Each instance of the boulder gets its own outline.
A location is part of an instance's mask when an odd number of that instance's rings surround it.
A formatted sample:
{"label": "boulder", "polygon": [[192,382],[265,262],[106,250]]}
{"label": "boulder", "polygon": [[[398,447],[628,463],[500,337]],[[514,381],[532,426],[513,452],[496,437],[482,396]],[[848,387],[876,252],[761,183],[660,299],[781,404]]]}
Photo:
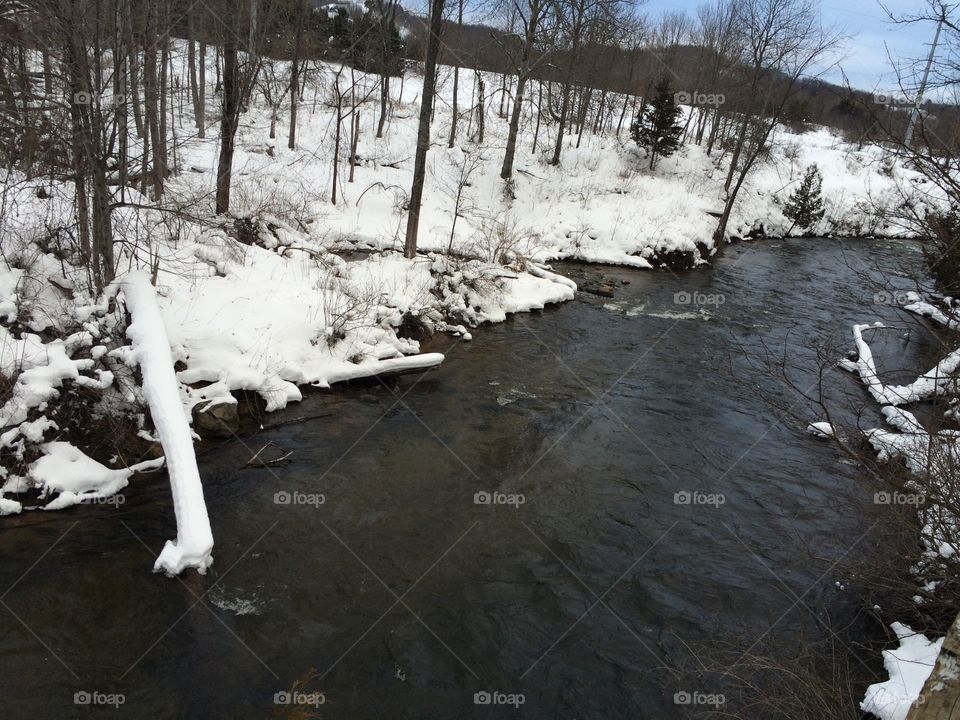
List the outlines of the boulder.
{"label": "boulder", "polygon": [[237,402],[225,400],[221,402],[194,405],[192,413],[194,430],[202,436],[221,437],[229,437],[237,433],[239,429],[239,418]]}

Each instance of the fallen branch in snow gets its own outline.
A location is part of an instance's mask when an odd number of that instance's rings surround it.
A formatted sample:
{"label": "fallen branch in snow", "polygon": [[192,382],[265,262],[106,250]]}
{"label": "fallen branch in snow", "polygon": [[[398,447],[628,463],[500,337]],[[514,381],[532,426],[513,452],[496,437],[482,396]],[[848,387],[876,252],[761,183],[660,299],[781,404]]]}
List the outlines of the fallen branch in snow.
{"label": "fallen branch in snow", "polygon": [[846,369],[858,373],[870,393],[881,406],[881,412],[885,420],[895,431],[877,428],[862,431],[881,462],[901,457],[921,491],[916,495],[924,501],[918,509],[923,524],[922,537],[930,552],[943,558],[954,557],[960,549],[960,533],[954,487],[956,468],[960,467],[960,431],[948,429],[933,433],[928,432],[913,414],[898,406],[938,396],[946,389],[955,390],[955,379],[952,374],[960,364],[960,350],[948,355],[934,368],[907,386],[885,386],[879,379],[870,346],[863,338],[863,330],[884,326],[878,323],[874,325],[854,325],[853,331],[858,350],[857,361],[844,360],[840,365]]}
{"label": "fallen branch in snow", "polygon": [[202,573],[212,564],[213,539],[194,452],[192,436],[180,395],[179,383],[174,372],[170,346],[154,290],[146,271],[140,270],[129,274],[120,281],[120,287],[132,320],[126,331],[133,348],[131,358],[139,364],[143,378],[143,390],[166,458],[177,524],[177,539],[166,543],[154,565],[154,571],[163,571],[175,576],[190,566]]}
{"label": "fallen branch in snow", "polygon": [[545,178],[538,176],[531,172],[527,170],[521,168],[517,168],[517,172],[521,173],[539,180],[545,180]]}
{"label": "fallen branch in snow", "polygon": [[956,330],[960,329],[960,320],[952,313],[949,314],[928,302],[924,301],[918,293],[910,291],[907,295],[908,303],[904,306],[904,310],[930,319],[948,329],[952,330]]}
{"label": "fallen branch in snow", "polygon": [[884,385],[879,378],[870,346],[863,337],[863,330],[884,327],[877,323],[876,325],[854,325],[853,332],[858,354],[857,361],[844,360],[841,364],[847,370],[858,373],[870,393],[880,404],[897,406],[915,402],[946,394],[954,394],[958,386],[956,374],[960,366],[960,348],[945,356],[934,368],[919,376],[914,382],[907,385]]}
{"label": "fallen branch in snow", "polygon": [[317,385],[321,387],[327,387],[335,383],[356,379],[387,375],[397,375],[422,370],[429,370],[437,367],[444,361],[444,355],[440,353],[425,353],[419,355],[409,356],[362,362],[347,368],[334,370],[324,382]]}

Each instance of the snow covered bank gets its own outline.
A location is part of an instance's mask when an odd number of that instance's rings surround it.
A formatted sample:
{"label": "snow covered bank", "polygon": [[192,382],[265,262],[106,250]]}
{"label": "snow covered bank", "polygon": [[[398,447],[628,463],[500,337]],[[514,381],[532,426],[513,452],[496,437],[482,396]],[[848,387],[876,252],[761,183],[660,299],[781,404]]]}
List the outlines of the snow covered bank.
{"label": "snow covered bank", "polygon": [[[422,250],[469,255],[491,261],[504,248],[538,260],[573,259],[648,268],[665,264],[695,265],[710,258],[730,155],[718,147],[709,157],[701,146],[687,145],[651,172],[624,125],[618,135],[615,125],[568,135],[558,167],[549,163],[557,128],[547,115],[538,123],[530,106],[522,112],[513,180],[506,184],[499,176],[508,134],[509,107],[500,115],[496,91],[485,98],[483,142],[477,132],[473,73],[460,72],[458,140],[449,148],[439,140],[448,136],[453,119],[453,68],[440,67],[433,130],[434,141],[428,157],[419,243]],[[339,65],[320,63],[308,82],[298,117],[296,150],[281,140],[268,138],[272,113],[258,93],[241,119],[234,162],[234,214],[277,220],[295,211],[299,226],[329,247],[401,249],[407,196],[411,184],[422,79],[411,70],[402,82],[391,82],[391,113],[382,138],[375,135],[379,118],[378,76],[338,72]],[[912,232],[892,219],[891,213],[909,200],[917,213],[941,200],[928,196],[920,177],[879,147],[851,145],[826,128],[813,128],[800,133],[779,126],[770,139],[769,150],[749,177],[730,218],[729,234],[742,238],[762,227],[767,236],[783,235],[792,228],[782,209],[809,164],[816,162],[822,173],[826,216],[808,233],[843,236],[904,236]],[[209,197],[215,174],[218,141],[212,124],[203,140],[183,130],[178,151],[182,172],[169,186],[183,197]],[[356,156],[340,141],[335,204],[333,198],[336,110],[330,100],[337,82],[342,96],[359,97]],[[178,71],[184,61],[184,46],[174,42],[172,59]],[[279,116],[279,135],[283,138],[288,120],[284,107]],[[486,88],[497,88],[500,77],[484,74]],[[290,71],[284,62],[275,62],[275,73],[282,78]],[[609,102],[619,108],[623,96],[610,95]],[[537,94],[535,82],[528,89],[528,100]],[[218,99],[211,95],[207,107],[217,107]]]}
{"label": "snow covered bank", "polygon": [[[902,492],[876,494],[874,501],[884,504],[907,504],[915,506],[921,523],[922,555],[913,569],[924,591],[913,598],[919,605],[951,585],[960,546],[960,519],[956,514],[958,494],[957,470],[960,466],[960,431],[953,429],[928,431],[915,415],[902,406],[939,398],[957,398],[957,373],[960,368],[960,349],[946,354],[935,366],[907,385],[887,385],[880,379],[867,332],[885,329],[881,323],[870,325],[855,325],[852,330],[857,350],[855,360],[842,359],[840,366],[858,375],[869,393],[880,406],[882,416],[891,429],[869,428],[861,431],[880,461],[902,460],[911,475]],[[901,647],[882,652],[889,680],[869,686],[861,705],[862,709],[883,720],[905,720],[937,661],[944,638],[932,642],[901,623],[893,623]],[[935,307],[913,294],[908,299],[908,310],[928,317],[951,329],[952,320]],[[955,417],[955,408],[946,412],[948,417]]]}
{"label": "snow covered bank", "polygon": [[[183,224],[180,237],[149,239],[150,230],[164,227],[158,214],[139,210],[136,220],[145,231],[157,278],[156,294],[145,271],[132,271],[120,281],[119,302],[111,304],[112,293],[95,300],[79,290],[59,291],[56,287],[83,288],[83,270],[21,233],[0,268],[0,297],[5,313],[0,329],[0,375],[11,383],[9,398],[0,408],[0,475],[3,491],[0,514],[38,508],[58,509],[120,491],[134,472],[156,468],[163,459],[117,468],[117,453],[104,448],[96,458],[61,424],[58,413],[77,400],[69,391],[84,388],[92,423],[121,415],[132,416],[144,442],[164,444],[178,519],[178,540],[167,545],[156,568],[175,573],[188,566],[207,567],[211,540],[192,451],[191,418],[211,405],[236,402],[232,393],[243,390],[259,394],[273,411],[301,398],[300,386],[330,387],[333,383],[384,374],[427,370],[443,362],[439,353],[419,354],[419,343],[400,332],[408,320],[429,331],[447,331],[469,340],[469,328],[574,298],[575,284],[526,259],[505,264],[428,254],[409,261],[394,251],[377,252],[348,261],[325,248],[322,240],[278,224],[249,246],[231,236],[232,228],[216,221]],[[23,205],[37,203],[31,188],[21,190]],[[143,389],[131,368],[139,363],[143,374]],[[133,253],[122,261],[134,268],[141,260]],[[148,357],[162,358],[164,367],[149,365]],[[130,311],[134,323],[125,327],[125,309]],[[55,196],[47,211],[60,207]]]}
{"label": "snow covered bank", "polygon": [[[499,176],[507,137],[509,111],[503,117],[490,99],[485,109],[484,136],[480,143],[472,112],[471,75],[461,72],[459,138],[451,149],[436,141],[429,153],[420,237],[420,248],[441,252],[454,251],[485,257],[503,239],[540,260],[573,259],[648,268],[666,263],[697,264],[713,252],[714,214],[722,209],[729,154],[717,148],[710,157],[701,146],[687,145],[651,172],[624,126],[618,136],[615,127],[569,135],[558,167],[549,163],[557,127],[547,118],[537,124],[532,109],[523,111],[513,178],[507,185]],[[406,192],[411,183],[421,78],[413,75],[405,77],[402,97],[397,83],[392,84],[394,111],[383,137],[375,137],[379,108],[372,101],[361,106],[356,162],[351,181],[339,183],[337,205],[330,202],[333,173],[333,110],[320,103],[303,107],[298,128],[300,147],[290,151],[283,142],[266,140],[269,113],[254,109],[246,115],[240,131],[236,168],[260,187],[242,191],[250,198],[293,194],[319,218],[326,236],[345,247],[400,248]],[[940,199],[926,196],[918,175],[877,147],[851,145],[823,127],[800,133],[779,126],[771,138],[769,152],[749,177],[732,214],[728,233],[741,238],[761,228],[766,235],[781,236],[793,227],[782,208],[809,164],[816,162],[822,173],[826,214],[809,234],[846,236],[904,236],[912,232],[892,219],[891,213],[910,198],[918,212]],[[440,68],[433,136],[445,139],[452,123],[453,91],[452,68]],[[190,140],[184,154],[192,168],[213,168],[215,140]],[[378,78],[357,74],[358,97],[373,93]],[[333,84],[334,66],[322,66],[326,83]],[[485,78],[487,87],[496,87],[500,81],[492,75]],[[614,96],[609,101],[619,106],[622,98]]]}

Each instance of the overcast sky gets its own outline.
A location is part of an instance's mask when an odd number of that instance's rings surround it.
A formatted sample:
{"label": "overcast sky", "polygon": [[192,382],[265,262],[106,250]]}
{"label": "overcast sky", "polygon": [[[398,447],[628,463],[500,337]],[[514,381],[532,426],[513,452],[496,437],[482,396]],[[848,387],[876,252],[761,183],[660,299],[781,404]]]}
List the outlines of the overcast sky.
{"label": "overcast sky", "polygon": [[[838,55],[839,61],[837,67],[826,69],[823,78],[831,82],[842,83],[844,73],[854,87],[866,90],[892,91],[896,89],[896,77],[891,68],[889,56],[907,61],[918,58],[925,58],[935,31],[934,24],[910,25],[892,25],[877,0],[823,0],[820,5],[824,25],[841,28],[850,38]],[[695,18],[696,8],[703,4],[703,0],[648,0],[640,9],[652,19],[667,10],[682,10]],[[926,4],[921,0],[885,0],[885,5],[896,14],[915,12]]]}

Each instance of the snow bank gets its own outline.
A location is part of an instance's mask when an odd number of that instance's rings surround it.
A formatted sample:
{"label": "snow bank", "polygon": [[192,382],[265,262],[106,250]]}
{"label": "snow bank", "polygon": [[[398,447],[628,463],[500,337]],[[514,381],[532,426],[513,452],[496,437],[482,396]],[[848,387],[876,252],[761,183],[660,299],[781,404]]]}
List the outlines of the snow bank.
{"label": "snow bank", "polygon": [[871,713],[881,720],[905,720],[911,706],[919,697],[924,684],[931,673],[944,640],[929,641],[924,635],[913,632],[909,627],[899,623],[893,623],[892,627],[900,642],[899,649],[883,651],[884,665],[890,680],[869,686],[860,707],[865,712]]}
{"label": "snow bank", "polygon": [[126,333],[133,345],[131,359],[139,364],[143,378],[143,390],[164,451],[169,475],[177,524],[177,539],[166,543],[155,563],[153,570],[175,575],[190,566],[202,573],[212,564],[213,538],[196,461],[189,423],[180,398],[179,384],[173,369],[173,360],[163,321],[147,271],[136,271],[125,276],[119,284],[132,319]]}
{"label": "snow bank", "polygon": [[108,498],[128,486],[128,478],[134,473],[163,467],[163,458],[142,462],[123,469],[110,469],[86,455],[68,442],[57,441],[43,444],[44,455],[32,464],[29,472],[32,480],[44,490],[44,496],[57,491],[59,496],[43,506],[43,510],[58,510],[91,500]]}

